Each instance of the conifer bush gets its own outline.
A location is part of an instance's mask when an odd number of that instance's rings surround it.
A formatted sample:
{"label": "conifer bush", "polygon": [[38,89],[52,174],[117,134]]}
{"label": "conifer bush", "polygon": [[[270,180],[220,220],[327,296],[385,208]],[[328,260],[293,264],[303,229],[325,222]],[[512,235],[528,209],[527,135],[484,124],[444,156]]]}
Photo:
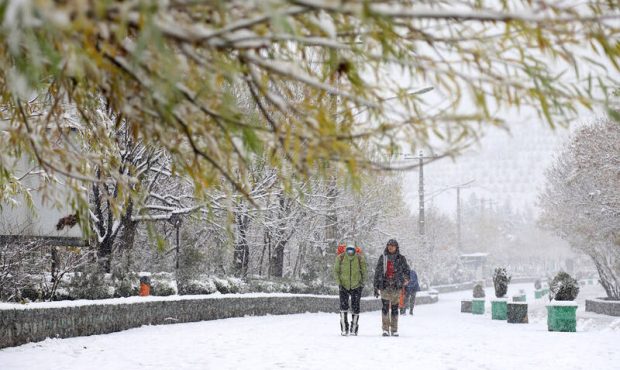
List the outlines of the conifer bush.
{"label": "conifer bush", "polygon": [[506,268],[502,267],[497,267],[494,272],[493,279],[494,284],[495,294],[497,298],[501,298],[505,296],[507,292],[508,283],[510,282],[511,278],[506,272]]}
{"label": "conifer bush", "polygon": [[551,298],[557,301],[571,301],[575,300],[579,292],[579,287],[578,282],[567,273],[561,270],[553,279],[550,284],[550,293]]}
{"label": "conifer bush", "polygon": [[482,284],[479,283],[475,285],[473,289],[473,297],[476,298],[484,298],[485,296],[485,292],[483,287]]}

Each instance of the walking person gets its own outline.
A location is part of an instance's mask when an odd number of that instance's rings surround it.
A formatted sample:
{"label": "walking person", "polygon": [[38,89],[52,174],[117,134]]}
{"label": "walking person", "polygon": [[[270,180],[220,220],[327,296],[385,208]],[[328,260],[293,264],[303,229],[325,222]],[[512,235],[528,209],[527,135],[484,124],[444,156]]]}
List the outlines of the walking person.
{"label": "walking person", "polygon": [[[349,334],[356,336],[358,332],[359,326],[360,301],[364,284],[367,278],[367,265],[364,257],[360,249],[351,244],[348,244],[344,253],[337,255],[334,265],[334,277],[339,287],[340,305],[340,319],[341,335],[345,336]],[[348,321],[348,316],[349,306],[352,312],[351,322]],[[349,298],[352,303],[349,305]]]}
{"label": "walking person", "polygon": [[402,288],[408,284],[410,269],[404,256],[400,254],[398,242],[394,239],[390,239],[383,253],[379,258],[375,271],[374,281],[375,297],[381,296],[382,302],[382,324],[383,336],[398,336],[398,320],[400,295]]}
{"label": "walking person", "polygon": [[415,298],[418,291],[420,291],[420,288],[417,274],[413,268],[410,268],[409,283],[406,285],[405,290],[404,304],[401,308],[401,315],[406,313],[407,308],[409,308],[409,314],[411,315],[413,314],[413,310],[415,303]]}

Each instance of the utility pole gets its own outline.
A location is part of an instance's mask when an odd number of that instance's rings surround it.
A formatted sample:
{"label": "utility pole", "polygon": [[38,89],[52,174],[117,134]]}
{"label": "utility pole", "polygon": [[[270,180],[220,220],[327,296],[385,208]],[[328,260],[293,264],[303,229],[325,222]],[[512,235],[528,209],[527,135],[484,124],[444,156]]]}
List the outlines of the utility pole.
{"label": "utility pole", "polygon": [[[420,150],[418,154],[419,168],[419,218],[418,222],[419,234],[424,244],[425,229],[425,208],[424,179],[424,159],[436,159],[436,156],[424,156],[422,151]],[[412,157],[409,157],[405,159],[412,159]]]}
{"label": "utility pole", "polygon": [[456,186],[457,194],[457,202],[456,206],[457,218],[457,248],[460,253],[462,253],[462,212],[461,201],[460,196],[461,188],[466,188],[476,180],[471,180],[467,182]]}
{"label": "utility pole", "polygon": [[422,150],[419,153],[419,226],[419,233],[423,241],[424,240],[425,230],[425,218],[424,195],[424,184],[423,161],[424,158]]}
{"label": "utility pole", "polygon": [[461,226],[462,220],[461,209],[460,192],[461,188],[462,187],[458,186],[456,187],[457,191],[457,249],[461,254],[462,252],[462,245]]}

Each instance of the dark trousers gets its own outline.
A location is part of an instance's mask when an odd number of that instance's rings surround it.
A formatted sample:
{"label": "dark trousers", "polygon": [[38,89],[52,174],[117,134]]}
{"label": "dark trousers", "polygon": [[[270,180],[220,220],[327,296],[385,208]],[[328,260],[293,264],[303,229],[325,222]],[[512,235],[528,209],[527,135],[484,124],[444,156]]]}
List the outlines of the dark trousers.
{"label": "dark trousers", "polygon": [[408,308],[411,310],[413,310],[415,303],[416,291],[410,292],[406,289],[405,294],[403,313]]}
{"label": "dark trousers", "polygon": [[349,290],[344,288],[345,287],[340,286],[339,292],[340,302],[340,311],[348,311],[349,307],[349,297],[351,300],[352,314],[360,314],[360,303],[362,290],[362,286],[357,288]]}

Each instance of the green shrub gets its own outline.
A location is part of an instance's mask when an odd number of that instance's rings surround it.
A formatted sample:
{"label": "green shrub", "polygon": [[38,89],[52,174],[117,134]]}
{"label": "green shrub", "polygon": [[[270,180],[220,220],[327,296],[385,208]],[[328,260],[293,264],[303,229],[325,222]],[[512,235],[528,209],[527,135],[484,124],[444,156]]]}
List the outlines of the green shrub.
{"label": "green shrub", "polygon": [[136,274],[130,273],[132,274],[127,274],[114,280],[114,286],[115,290],[114,297],[124,297],[137,296],[139,293],[139,279]]}
{"label": "green shrub", "polygon": [[579,292],[579,287],[578,282],[567,273],[561,270],[553,279],[550,284],[550,290],[549,294],[551,299],[555,299],[557,301],[573,301],[577,296]]}
{"label": "green shrub", "polygon": [[214,294],[217,290],[216,286],[213,280],[207,277],[201,277],[200,279],[184,281],[178,283],[178,290],[180,295],[190,295],[209,294]]}
{"label": "green shrub", "polygon": [[114,288],[105,278],[105,274],[102,273],[95,268],[82,272],[75,273],[69,284],[69,294],[72,299],[104,299],[113,297]]}
{"label": "green shrub", "polygon": [[173,283],[168,281],[153,281],[151,285],[151,289],[150,291],[151,295],[156,296],[169,296],[177,294],[177,290]]}
{"label": "green shrub", "polygon": [[476,298],[483,298],[485,297],[485,293],[484,288],[480,282],[473,287],[473,297]]}
{"label": "green shrub", "polygon": [[21,300],[33,302],[41,300],[43,296],[43,294],[42,290],[35,286],[27,286],[20,289],[20,296]]}
{"label": "green shrub", "polygon": [[506,268],[502,267],[499,267],[494,270],[493,279],[495,294],[497,298],[501,298],[505,296],[507,292],[508,283],[510,282],[511,278],[507,273]]}

